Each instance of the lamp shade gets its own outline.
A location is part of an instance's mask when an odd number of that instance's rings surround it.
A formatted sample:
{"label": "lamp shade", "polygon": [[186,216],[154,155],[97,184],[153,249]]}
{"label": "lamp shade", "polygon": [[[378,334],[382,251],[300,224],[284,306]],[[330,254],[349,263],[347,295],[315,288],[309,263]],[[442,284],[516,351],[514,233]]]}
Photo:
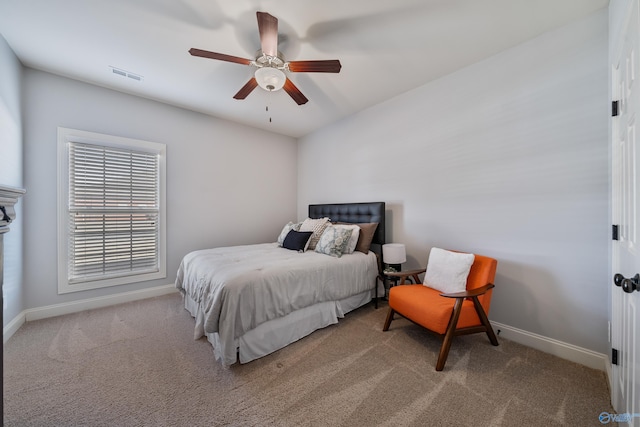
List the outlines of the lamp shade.
{"label": "lamp shade", "polygon": [[264,89],[268,91],[276,91],[281,89],[286,81],[286,77],[283,71],[279,69],[271,67],[265,66],[256,70],[254,75],[259,86]]}
{"label": "lamp shade", "polygon": [[401,264],[406,262],[406,250],[404,244],[391,243],[389,244],[384,244],[382,247],[383,257],[383,261],[388,264]]}

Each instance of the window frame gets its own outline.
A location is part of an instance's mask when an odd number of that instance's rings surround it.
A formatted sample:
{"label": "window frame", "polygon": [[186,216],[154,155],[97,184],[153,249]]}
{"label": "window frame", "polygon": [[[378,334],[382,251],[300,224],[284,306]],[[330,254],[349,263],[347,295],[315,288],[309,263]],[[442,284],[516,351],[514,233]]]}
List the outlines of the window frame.
{"label": "window frame", "polygon": [[[166,144],[103,134],[67,128],[58,127],[58,164],[57,183],[58,211],[57,225],[58,237],[58,294],[95,289],[166,278]],[[69,151],[70,143],[81,143],[120,149],[153,153],[159,155],[158,185],[158,271],[154,272],[132,273],[105,278],[93,277],[89,279],[70,283],[68,275],[69,265],[69,245],[71,240],[69,236],[69,180],[70,172]]]}

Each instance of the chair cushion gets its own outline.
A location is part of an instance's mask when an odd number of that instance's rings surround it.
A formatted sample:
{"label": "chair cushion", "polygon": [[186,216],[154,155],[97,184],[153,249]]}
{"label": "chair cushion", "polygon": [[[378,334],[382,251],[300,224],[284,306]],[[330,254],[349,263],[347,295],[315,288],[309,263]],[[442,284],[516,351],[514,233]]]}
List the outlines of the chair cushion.
{"label": "chair cushion", "polygon": [[[439,334],[445,334],[456,299],[440,296],[440,291],[419,284],[417,285],[405,285],[392,287],[389,292],[389,307],[403,316],[424,327]],[[481,323],[471,300],[464,300],[463,307],[456,329],[480,325]]]}
{"label": "chair cushion", "polygon": [[467,278],[475,258],[474,254],[453,252],[434,247],[430,252],[424,281],[424,285],[445,293],[461,292],[467,289]]}

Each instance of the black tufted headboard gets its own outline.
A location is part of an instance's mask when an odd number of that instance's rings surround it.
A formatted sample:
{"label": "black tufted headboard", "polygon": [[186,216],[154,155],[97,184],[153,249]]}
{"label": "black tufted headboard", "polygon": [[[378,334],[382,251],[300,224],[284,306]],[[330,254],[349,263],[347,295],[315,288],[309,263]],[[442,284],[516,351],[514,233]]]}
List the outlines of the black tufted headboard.
{"label": "black tufted headboard", "polygon": [[367,203],[347,203],[325,204],[313,204],[309,205],[309,218],[316,218],[329,217],[332,222],[366,223],[377,222],[378,226],[375,234],[372,243],[382,245],[386,243],[385,236],[385,202],[371,202]]}

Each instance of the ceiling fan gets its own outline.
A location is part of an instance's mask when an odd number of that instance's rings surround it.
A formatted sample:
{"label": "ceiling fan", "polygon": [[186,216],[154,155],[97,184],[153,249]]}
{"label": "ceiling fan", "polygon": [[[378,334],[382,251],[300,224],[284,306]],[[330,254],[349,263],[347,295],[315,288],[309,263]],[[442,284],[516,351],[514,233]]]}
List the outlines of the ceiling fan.
{"label": "ceiling fan", "polygon": [[293,72],[312,72],[339,73],[341,69],[340,60],[318,60],[286,61],[277,48],[278,44],[278,19],[266,12],[257,12],[257,17],[261,48],[257,53],[254,60],[193,48],[189,50],[190,55],[253,66],[257,68],[253,77],[234,95],[233,99],[245,99],[258,85],[269,92],[284,89],[299,106],[309,101],[286,75],[284,71]]}

